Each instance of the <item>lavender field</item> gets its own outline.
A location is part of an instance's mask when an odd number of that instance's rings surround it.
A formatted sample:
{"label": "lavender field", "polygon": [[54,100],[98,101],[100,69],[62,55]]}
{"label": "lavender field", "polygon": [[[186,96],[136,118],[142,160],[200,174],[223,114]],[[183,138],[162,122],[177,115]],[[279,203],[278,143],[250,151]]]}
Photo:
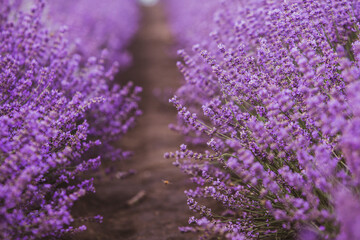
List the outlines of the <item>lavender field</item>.
{"label": "lavender field", "polygon": [[123,0],[0,0],[0,240],[59,239],[100,240],[183,240],[187,239],[272,240],[360,240],[360,2],[356,0],[171,0],[149,1]]}

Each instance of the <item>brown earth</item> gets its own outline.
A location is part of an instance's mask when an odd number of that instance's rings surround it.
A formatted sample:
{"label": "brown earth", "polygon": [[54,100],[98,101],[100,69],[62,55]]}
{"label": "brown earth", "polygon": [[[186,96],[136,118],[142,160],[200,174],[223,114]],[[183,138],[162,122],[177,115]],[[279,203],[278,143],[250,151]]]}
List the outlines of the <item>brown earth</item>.
{"label": "brown earth", "polygon": [[[124,239],[133,240],[175,240],[196,239],[196,235],[179,233],[178,227],[186,225],[188,218],[191,214],[186,205],[186,198],[183,191],[191,186],[185,175],[178,169],[172,165],[172,160],[163,159],[163,154],[168,151],[174,151],[181,143],[181,137],[168,129],[168,123],[175,122],[176,112],[172,106],[163,103],[153,95],[154,89],[175,88],[179,86],[179,73],[176,67],[176,60],[171,57],[170,51],[173,41],[161,6],[142,7],[143,17],[139,31],[135,38],[130,50],[133,54],[134,59],[132,67],[119,77],[134,82],[144,89],[141,106],[144,112],[137,125],[120,143],[123,148],[134,151],[134,156],[120,165],[123,170],[136,169],[137,173],[133,176],[122,180],[103,178],[96,180],[96,193],[88,196],[75,205],[75,215],[86,216],[94,216],[100,213],[104,218],[103,224],[93,223],[86,223],[88,230],[75,236],[74,239],[104,240],[120,240]],[[133,205],[126,204],[130,199],[135,200]],[[140,194],[139,200],[133,198]]]}

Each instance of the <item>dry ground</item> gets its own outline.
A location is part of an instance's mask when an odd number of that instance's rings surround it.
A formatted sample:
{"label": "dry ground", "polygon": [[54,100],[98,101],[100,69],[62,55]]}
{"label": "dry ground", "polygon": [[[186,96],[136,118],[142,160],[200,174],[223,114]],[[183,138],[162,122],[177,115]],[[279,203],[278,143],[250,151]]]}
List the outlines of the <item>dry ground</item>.
{"label": "dry ground", "polygon": [[[120,240],[124,239],[133,240],[181,240],[196,239],[195,235],[181,234],[177,227],[186,225],[191,212],[187,209],[185,197],[183,191],[191,186],[185,175],[172,165],[171,161],[163,158],[164,152],[175,150],[181,143],[181,137],[167,129],[168,124],[175,121],[176,113],[172,106],[160,102],[153,94],[153,90],[157,88],[176,88],[179,84],[179,74],[174,60],[169,53],[173,43],[169,29],[161,6],[142,8],[143,17],[140,29],[130,49],[134,57],[134,65],[128,70],[120,75],[120,78],[130,80],[143,87],[144,91],[141,104],[144,114],[139,120],[137,125],[121,142],[122,147],[134,151],[135,156],[121,164],[122,169],[137,169],[137,174],[126,179],[120,180],[103,178],[96,181],[97,194],[86,197],[75,206],[75,213],[84,216],[92,216],[100,214],[105,218],[103,224],[88,223],[88,230],[76,236],[75,239],[104,240]],[[125,203],[141,191],[145,191],[145,197],[130,207]],[[171,184],[164,184],[164,180],[169,181]]]}

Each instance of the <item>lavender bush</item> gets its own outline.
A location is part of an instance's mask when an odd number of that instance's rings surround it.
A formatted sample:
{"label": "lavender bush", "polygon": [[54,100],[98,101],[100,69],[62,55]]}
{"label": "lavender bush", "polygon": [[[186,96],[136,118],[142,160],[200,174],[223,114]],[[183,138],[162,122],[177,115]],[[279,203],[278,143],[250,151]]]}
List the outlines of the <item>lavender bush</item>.
{"label": "lavender bush", "polygon": [[135,33],[138,27],[139,14],[136,0],[106,0],[102,1],[90,0],[80,0],[76,1],[68,0],[52,0],[48,2],[48,9],[45,18],[49,23],[50,27],[58,27],[66,24],[69,28],[68,35],[69,40],[76,44],[76,51],[87,57],[98,56],[99,52],[103,51],[106,58],[111,62],[118,61],[121,67],[125,67],[130,63],[131,57],[126,50],[126,48],[130,40]]}
{"label": "lavender bush", "polygon": [[171,26],[171,30],[178,44],[179,45],[184,48],[190,48],[193,44],[206,43],[207,38],[208,34],[212,31],[216,24],[213,22],[214,14],[221,5],[219,0],[200,0],[196,1],[188,0],[179,1],[173,0],[166,0],[164,2],[167,13],[167,17]]}
{"label": "lavender bush", "polygon": [[[176,153],[169,153],[165,156],[176,158],[175,164],[191,176],[192,181],[198,184],[197,188],[186,191],[189,207],[200,215],[189,219],[192,227],[181,228],[188,231],[201,230],[203,240],[218,237],[232,239],[356,239],[360,236],[358,216],[360,207],[359,182],[360,165],[359,150],[360,47],[359,34],[360,4],[356,1],[325,0],[315,1],[256,1],[226,0],[214,14],[214,27],[210,35],[200,35],[199,45],[193,45],[193,51],[178,51],[183,60],[178,65],[186,81],[171,101],[175,105],[182,120],[177,128],[190,137],[191,143],[201,143],[207,139],[207,148],[201,153],[190,150],[183,144]],[[221,207],[213,209],[201,203],[202,197],[216,200]],[[173,25],[182,26],[187,21],[177,17],[172,21],[180,21]],[[190,5],[184,4],[182,12],[186,12]],[[191,49],[184,40],[186,49]]]}
{"label": "lavender bush", "polygon": [[[81,55],[71,53],[71,46],[66,37],[66,28],[50,31],[43,25],[44,1],[38,1],[29,12],[18,11],[22,1],[0,0],[0,156],[0,239],[52,239],[86,229],[85,225],[73,227],[76,220],[69,213],[74,202],[88,192],[94,192],[93,180],[84,178],[83,172],[97,168],[100,164],[100,157],[89,157],[88,149],[97,147],[103,150],[111,146],[111,142],[118,139],[134,124],[135,117],[140,114],[137,103],[139,99],[138,94],[141,90],[130,83],[124,86],[117,85],[112,81],[117,70],[116,64],[108,69],[103,66],[104,59],[92,57],[85,61]],[[101,216],[91,217],[101,222]]]}

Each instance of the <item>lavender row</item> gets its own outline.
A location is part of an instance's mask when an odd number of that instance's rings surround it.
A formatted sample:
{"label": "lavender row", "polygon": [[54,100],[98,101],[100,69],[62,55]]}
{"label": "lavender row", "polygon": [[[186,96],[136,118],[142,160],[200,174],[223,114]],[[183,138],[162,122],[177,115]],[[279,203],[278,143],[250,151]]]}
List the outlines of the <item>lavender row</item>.
{"label": "lavender row", "polygon": [[164,1],[165,7],[172,32],[175,37],[176,41],[178,45],[184,48],[191,48],[191,46],[195,44],[206,43],[207,37],[212,30],[215,26],[215,22],[213,21],[216,10],[221,6],[220,1],[216,0],[200,0],[196,1],[188,0],[179,1],[171,0]]}
{"label": "lavender row", "polygon": [[136,0],[119,0],[115,1],[107,0],[103,1],[91,0],[81,0],[77,1],[67,0],[54,0],[49,1],[48,8],[44,17],[49,23],[49,27],[56,28],[66,25],[69,29],[68,34],[68,39],[76,44],[76,51],[86,57],[98,56],[103,50],[104,57],[111,62],[118,61],[122,68],[128,66],[131,62],[131,55],[125,50],[138,27],[139,15],[139,11]]}
{"label": "lavender row", "polygon": [[[188,143],[200,146],[206,142],[203,153],[192,151],[184,143],[176,153],[169,153],[165,156],[175,158],[175,164],[188,174],[199,187],[186,191],[189,207],[199,215],[189,219],[190,227],[181,228],[185,231],[202,231],[201,240],[219,237],[231,239],[356,239],[360,237],[359,225],[360,197],[359,192],[360,170],[359,108],[360,88],[360,45],[359,38],[360,6],[358,1],[322,0],[318,1],[253,1],[229,0],[218,2],[220,7],[212,12],[206,10],[204,16],[187,15],[197,9],[188,9],[196,5],[168,0],[170,20],[176,31],[191,33],[179,41],[185,49],[178,52],[184,60],[177,64],[186,81],[171,101],[177,108],[180,120],[175,128],[187,136]],[[189,22],[194,25],[199,20],[213,21],[211,33],[207,29],[191,32]],[[219,205],[217,209],[210,209],[202,199],[215,199]],[[199,15],[207,7],[205,3],[199,10]],[[179,17],[179,12],[183,13],[188,18]]]}
{"label": "lavender row", "polygon": [[[87,54],[80,51],[74,51],[77,47],[68,36],[67,28],[50,28],[45,24],[46,8],[44,1],[38,1],[24,8],[22,1],[0,0],[0,147],[0,239],[49,239],[62,237],[86,229],[82,221],[102,221],[100,216],[85,216],[80,219],[74,219],[70,211],[75,201],[89,192],[94,192],[93,180],[85,177],[84,172],[98,168],[101,163],[100,157],[94,154],[96,149],[105,152],[112,148],[111,143],[117,140],[134,125],[136,117],[141,113],[138,106],[140,88],[130,83],[120,86],[113,81],[120,64],[115,63],[107,67],[105,57],[100,54],[101,49],[88,53],[101,56],[86,58]],[[111,157],[124,158],[128,152],[119,152],[113,149]],[[81,40],[88,43],[88,38]]]}

